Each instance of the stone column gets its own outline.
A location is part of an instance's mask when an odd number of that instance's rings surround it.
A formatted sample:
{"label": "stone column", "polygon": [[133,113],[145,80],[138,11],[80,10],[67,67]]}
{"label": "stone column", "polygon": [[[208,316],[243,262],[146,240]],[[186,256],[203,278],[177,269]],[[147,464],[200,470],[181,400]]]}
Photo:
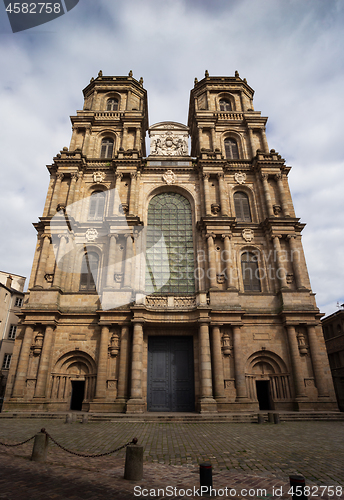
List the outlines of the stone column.
{"label": "stone column", "polygon": [[231,237],[233,237],[229,234],[223,234],[222,237],[224,241],[225,264],[225,269],[224,269],[227,281],[227,287],[228,289],[232,288],[236,288],[235,287],[233,283],[233,265],[232,258]]}
{"label": "stone column", "polygon": [[140,129],[141,128],[137,127],[135,133],[135,138],[134,149],[137,149],[135,150],[140,151]]}
{"label": "stone column", "polygon": [[79,222],[81,216],[80,211],[81,213],[81,207],[82,203],[76,203],[80,198],[80,194],[83,178],[83,173],[84,172],[80,171],[75,175],[77,175],[77,179],[76,186],[74,193],[73,200],[74,206],[73,204],[72,210],[69,211],[70,215],[78,222]]}
{"label": "stone column", "polygon": [[124,126],[123,129],[121,144],[121,148],[124,150],[126,150],[127,135],[127,131],[128,131],[127,127]]}
{"label": "stone column", "polygon": [[130,175],[131,180],[130,185],[130,190],[129,209],[129,215],[135,215],[135,211],[136,195],[136,176],[137,178],[136,172],[131,172]]}
{"label": "stone column", "polygon": [[216,139],[215,130],[213,126],[211,129],[211,137],[212,147],[212,151],[215,151],[216,147]]}
{"label": "stone column", "polygon": [[264,148],[264,151],[267,155],[269,152],[269,148],[268,143],[266,137],[266,129],[264,128],[265,129],[261,129],[261,135]]}
{"label": "stone column", "polygon": [[96,384],[95,399],[105,399],[106,395],[107,370],[108,358],[109,332],[109,326],[103,325],[101,328],[100,340],[99,347],[97,369],[97,377]]}
{"label": "stone column", "polygon": [[291,260],[293,267],[296,285],[297,288],[304,288],[303,284],[302,277],[300,262],[300,251],[297,247],[297,245],[296,236],[289,235],[288,237],[290,250],[291,250],[290,255]]}
{"label": "stone column", "polygon": [[60,239],[60,243],[56,259],[55,275],[54,277],[53,286],[59,288],[61,285],[62,274],[63,270],[61,268],[63,264],[62,263],[62,259],[65,253],[65,250],[66,244],[68,240],[68,236],[65,234],[59,234],[58,236]]}
{"label": "stone column", "polygon": [[208,248],[208,276],[210,284],[210,288],[217,288],[216,275],[216,265],[215,252],[214,241],[215,235],[211,233],[206,235]]}
{"label": "stone column", "polygon": [[230,215],[229,214],[228,203],[228,194],[226,191],[226,187],[224,179],[224,175],[223,173],[219,173],[217,174],[219,185],[220,202],[221,208],[221,215],[226,216]]}
{"label": "stone column", "polygon": [[288,338],[293,376],[295,385],[295,390],[296,398],[306,398],[304,383],[304,378],[302,372],[302,367],[301,363],[300,356],[296,334],[295,327],[289,324],[286,328],[287,328]]}
{"label": "stone column", "polygon": [[204,191],[205,201],[205,212],[207,216],[211,215],[211,204],[210,200],[209,183],[209,174],[203,174]]}
{"label": "stone column", "polygon": [[254,147],[254,141],[253,132],[251,128],[249,126],[248,130],[249,136],[250,147],[252,156],[253,158],[256,154],[256,151]]}
{"label": "stone column", "polygon": [[[324,371],[320,357],[320,352],[319,343],[314,325],[308,325],[308,338],[311,356],[313,368],[314,377],[316,386],[318,391],[318,397],[328,397],[329,395],[327,386],[326,381],[324,377]],[[327,362],[327,357],[325,353],[324,357]]]}
{"label": "stone column", "polygon": [[275,175],[275,177],[279,191],[280,198],[282,206],[282,209],[285,217],[290,217],[289,211],[283,183],[283,177],[281,173]]}
{"label": "stone column", "polygon": [[34,331],[32,326],[27,326],[25,330],[24,337],[21,348],[19,356],[19,360],[18,365],[15,376],[15,380],[14,385],[12,397],[17,398],[23,397],[26,383],[27,372],[29,363],[30,350],[33,340],[33,331]]}
{"label": "stone column", "polygon": [[222,355],[221,344],[221,339],[220,328],[217,326],[212,326],[212,343],[213,363],[214,385],[214,396],[217,401],[221,400],[225,400],[224,381],[224,375]]}
{"label": "stone column", "polygon": [[286,275],[281,258],[281,248],[279,239],[282,237],[280,235],[276,235],[272,237],[273,241],[274,249],[274,254],[276,262],[276,277],[279,279],[281,288],[286,288],[288,287],[286,279]]}
{"label": "stone column", "polygon": [[265,197],[268,213],[268,217],[274,217],[274,213],[271,199],[269,183],[268,182],[268,174],[264,173],[261,174],[261,175]]}
{"label": "stone column", "polygon": [[51,203],[49,213],[50,216],[54,216],[56,213],[57,206],[59,201],[59,197],[61,185],[64,175],[65,174],[59,173],[56,176],[56,180],[55,184]]}
{"label": "stone column", "polygon": [[213,398],[212,379],[212,372],[210,351],[209,332],[209,328],[208,323],[200,323],[199,328],[199,346],[200,368],[201,378],[200,382],[201,390],[201,401],[200,399],[201,412],[208,411],[216,411],[216,403]]}
{"label": "stone column", "polygon": [[109,243],[108,264],[107,268],[106,285],[108,287],[113,287],[114,282],[115,264],[116,242],[117,235],[115,234],[109,234]]}
{"label": "stone column", "polygon": [[136,194],[135,192],[134,209],[134,215],[137,215],[138,213],[139,208],[140,190],[140,183],[141,173],[139,170],[136,175],[136,184],[135,188]]}
{"label": "stone column", "polygon": [[36,285],[42,287],[43,289],[44,282],[44,278],[46,271],[47,260],[49,252],[50,244],[51,240],[51,236],[45,233],[41,235],[42,241],[43,239],[41,254],[38,266],[38,270],[36,280]]}
{"label": "stone column", "polygon": [[90,138],[91,133],[90,128],[87,127],[85,131],[85,137],[83,143],[82,151],[84,155],[86,155],[88,154],[88,150]]}
{"label": "stone column", "polygon": [[48,325],[45,329],[42,351],[41,350],[40,360],[35,391],[34,396],[38,398],[42,398],[46,397],[46,391],[47,387],[49,363],[51,358],[52,345],[53,341],[53,331],[55,327]]}
{"label": "stone column", "polygon": [[123,400],[124,401],[127,397],[127,392],[128,370],[128,354],[129,332],[129,326],[122,326],[121,331],[120,351],[119,360],[118,385],[117,399]]}
{"label": "stone column", "polygon": [[134,323],[133,339],[132,358],[131,381],[131,399],[135,399],[142,400],[142,358],[143,336],[143,327],[142,323]]}
{"label": "stone column", "polygon": [[74,200],[75,189],[76,187],[76,182],[78,178],[78,173],[75,172],[71,174],[71,182],[67,200],[67,206],[72,204]]}
{"label": "stone column", "polygon": [[234,361],[235,377],[236,395],[237,393],[236,401],[239,401],[243,399],[247,399],[247,394],[245,374],[244,365],[242,354],[241,341],[241,337],[240,326],[232,326],[233,334],[233,339]]}
{"label": "stone column", "polygon": [[115,176],[115,180],[113,192],[114,193],[113,200],[113,209],[112,214],[116,216],[120,214],[119,207],[121,203],[121,202],[119,194],[119,188],[118,188],[120,181],[123,177],[123,173],[116,173]]}
{"label": "stone column", "polygon": [[124,280],[123,284],[124,288],[131,288],[131,273],[132,261],[131,263],[132,257],[133,243],[131,234],[127,234],[125,235],[126,241],[126,250],[125,254],[124,273]]}
{"label": "stone column", "polygon": [[50,174],[50,178],[48,190],[43,213],[43,217],[47,217],[49,214],[49,208],[51,201],[53,193],[53,188],[55,180],[54,176]]}

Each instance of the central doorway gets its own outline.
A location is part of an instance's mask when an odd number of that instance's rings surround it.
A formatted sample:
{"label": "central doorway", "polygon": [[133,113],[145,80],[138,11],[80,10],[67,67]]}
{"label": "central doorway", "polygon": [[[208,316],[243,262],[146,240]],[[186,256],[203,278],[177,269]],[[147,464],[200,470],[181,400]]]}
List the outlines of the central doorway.
{"label": "central doorway", "polygon": [[262,410],[271,410],[273,409],[272,404],[272,400],[270,390],[270,382],[269,380],[259,381],[257,379],[256,383],[257,397],[259,404],[259,409]]}
{"label": "central doorway", "polygon": [[82,403],[84,399],[85,385],[85,381],[71,381],[72,387],[71,405],[70,408],[71,410],[80,411],[82,410]]}
{"label": "central doorway", "polygon": [[188,336],[148,336],[148,370],[147,405],[148,411],[175,412],[191,412],[195,410],[194,384],[193,338]]}

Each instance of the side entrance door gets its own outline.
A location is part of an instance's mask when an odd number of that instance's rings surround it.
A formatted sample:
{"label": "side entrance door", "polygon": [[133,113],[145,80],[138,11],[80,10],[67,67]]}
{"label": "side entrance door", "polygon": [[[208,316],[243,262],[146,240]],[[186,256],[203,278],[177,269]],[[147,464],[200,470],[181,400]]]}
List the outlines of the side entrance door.
{"label": "side entrance door", "polygon": [[191,412],[195,410],[194,391],[194,373],[193,350],[193,338],[181,336],[150,336],[148,339],[148,377],[147,406],[149,411]]}

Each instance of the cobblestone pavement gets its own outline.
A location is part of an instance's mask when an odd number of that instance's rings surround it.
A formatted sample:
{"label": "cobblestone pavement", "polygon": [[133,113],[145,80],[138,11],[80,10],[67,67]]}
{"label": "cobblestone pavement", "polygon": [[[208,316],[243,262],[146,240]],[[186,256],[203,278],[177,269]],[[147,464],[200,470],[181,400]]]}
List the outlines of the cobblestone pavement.
{"label": "cobblestone pavement", "polygon": [[[0,447],[0,500],[81,499],[103,500],[145,498],[198,498],[199,488],[198,463],[209,460],[213,466],[213,488],[218,489],[228,488],[227,497],[236,498],[288,498],[288,475],[296,473],[304,475],[311,491],[323,499],[344,498],[340,485],[344,487],[344,422],[285,422],[278,425],[271,424],[201,423],[194,424],[184,423],[104,422],[84,424],[79,423],[65,424],[63,420],[17,419],[0,419],[0,441],[8,443],[20,442],[32,436],[43,427],[62,445],[74,451],[88,453],[102,453],[116,448],[136,437],[144,448],[144,479],[136,482],[123,480],[125,450],[100,458],[83,458],[68,454],[51,443],[46,464],[30,462],[33,441],[16,448]],[[226,497],[226,490],[222,490],[218,495]],[[333,491],[328,486],[338,486]]]}

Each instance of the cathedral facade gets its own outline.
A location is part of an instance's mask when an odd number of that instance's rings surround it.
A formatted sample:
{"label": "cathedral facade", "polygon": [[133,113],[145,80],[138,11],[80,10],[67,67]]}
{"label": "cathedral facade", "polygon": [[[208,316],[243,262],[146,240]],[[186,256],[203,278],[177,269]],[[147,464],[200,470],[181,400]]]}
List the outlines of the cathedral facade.
{"label": "cathedral facade", "polygon": [[[38,237],[31,277],[20,320],[4,406],[5,410],[89,411],[96,412],[216,412],[258,410],[337,410],[320,320],[321,315],[312,294],[301,241],[302,224],[295,214],[288,184],[289,167],[277,152],[268,146],[265,130],[267,118],[253,108],[253,89],[236,72],[234,77],[205,77],[195,82],[190,94],[188,125],[167,121],[148,126],[147,95],[141,78],[138,82],[131,73],[126,77],[110,77],[100,74],[84,90],[84,108],[71,118],[73,129],[71,143],[49,164],[50,182],[43,215],[35,225]],[[151,151],[146,155],[145,138],[148,130]]]}

